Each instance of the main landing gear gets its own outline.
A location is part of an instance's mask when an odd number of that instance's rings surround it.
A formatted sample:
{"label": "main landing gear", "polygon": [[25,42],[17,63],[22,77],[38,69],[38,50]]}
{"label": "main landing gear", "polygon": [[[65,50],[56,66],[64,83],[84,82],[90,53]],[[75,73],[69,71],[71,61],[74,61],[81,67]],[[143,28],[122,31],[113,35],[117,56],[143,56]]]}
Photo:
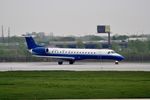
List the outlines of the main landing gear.
{"label": "main landing gear", "polygon": [[[69,62],[70,65],[74,64],[75,61],[72,60],[70,61]],[[63,61],[58,61],[58,64],[61,65],[63,64]]]}
{"label": "main landing gear", "polygon": [[69,60],[69,64],[74,64],[75,61],[71,60],[70,62]]}
{"label": "main landing gear", "polygon": [[58,64],[61,65],[63,64],[63,61],[58,61]]}

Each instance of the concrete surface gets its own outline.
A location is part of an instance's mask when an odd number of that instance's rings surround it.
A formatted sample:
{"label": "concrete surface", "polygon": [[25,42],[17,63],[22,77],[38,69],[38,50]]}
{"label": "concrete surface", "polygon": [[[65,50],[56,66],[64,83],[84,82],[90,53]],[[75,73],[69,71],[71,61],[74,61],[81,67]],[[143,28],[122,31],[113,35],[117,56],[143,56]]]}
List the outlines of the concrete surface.
{"label": "concrete surface", "polygon": [[150,71],[150,63],[127,63],[121,62],[117,65],[114,64],[114,62],[75,62],[75,64],[73,65],[69,65],[68,62],[64,62],[64,64],[62,65],[58,65],[57,62],[25,62],[17,63],[15,62],[11,63],[5,62],[7,63],[0,63],[0,71],[32,71],[37,70],[35,71],[42,70],[61,70],[78,71]]}

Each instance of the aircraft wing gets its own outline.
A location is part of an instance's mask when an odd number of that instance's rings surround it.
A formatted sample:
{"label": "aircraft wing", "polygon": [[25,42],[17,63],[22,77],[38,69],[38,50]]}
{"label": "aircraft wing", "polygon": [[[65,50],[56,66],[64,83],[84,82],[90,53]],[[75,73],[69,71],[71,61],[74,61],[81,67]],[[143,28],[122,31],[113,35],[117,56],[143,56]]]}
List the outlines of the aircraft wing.
{"label": "aircraft wing", "polygon": [[75,60],[75,58],[74,57],[70,57],[58,56],[42,56],[34,55],[32,56],[41,57],[46,57],[56,59],[69,60]]}
{"label": "aircraft wing", "polygon": [[70,57],[58,56],[49,56],[47,57],[58,59],[70,60],[74,60],[75,58],[74,57]]}

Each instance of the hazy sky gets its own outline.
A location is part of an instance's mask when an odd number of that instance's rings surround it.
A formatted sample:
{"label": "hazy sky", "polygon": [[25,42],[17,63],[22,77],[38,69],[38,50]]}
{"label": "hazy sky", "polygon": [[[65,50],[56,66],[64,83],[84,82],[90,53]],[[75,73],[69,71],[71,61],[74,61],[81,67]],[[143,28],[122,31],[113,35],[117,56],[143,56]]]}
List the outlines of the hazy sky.
{"label": "hazy sky", "polygon": [[12,35],[16,34],[17,35],[23,34],[27,32],[44,32],[48,33],[53,32],[55,36],[56,35],[69,35],[78,34],[76,35],[85,34],[95,34],[96,32],[96,27],[97,25],[106,24],[111,26],[111,31],[114,33],[126,33],[133,34],[142,33],[149,34],[150,32],[150,0],[0,0],[0,25],[4,25],[4,30],[6,35],[7,29],[7,27],[10,26]]}

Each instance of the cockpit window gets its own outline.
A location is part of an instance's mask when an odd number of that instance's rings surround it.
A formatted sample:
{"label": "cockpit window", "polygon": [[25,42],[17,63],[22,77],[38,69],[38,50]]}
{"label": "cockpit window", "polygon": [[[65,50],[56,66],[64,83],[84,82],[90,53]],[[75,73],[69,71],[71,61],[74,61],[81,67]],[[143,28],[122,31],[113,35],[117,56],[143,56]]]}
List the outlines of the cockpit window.
{"label": "cockpit window", "polygon": [[115,51],[111,51],[111,53],[115,53]]}
{"label": "cockpit window", "polygon": [[108,54],[112,54],[116,52],[114,51],[109,51]]}

